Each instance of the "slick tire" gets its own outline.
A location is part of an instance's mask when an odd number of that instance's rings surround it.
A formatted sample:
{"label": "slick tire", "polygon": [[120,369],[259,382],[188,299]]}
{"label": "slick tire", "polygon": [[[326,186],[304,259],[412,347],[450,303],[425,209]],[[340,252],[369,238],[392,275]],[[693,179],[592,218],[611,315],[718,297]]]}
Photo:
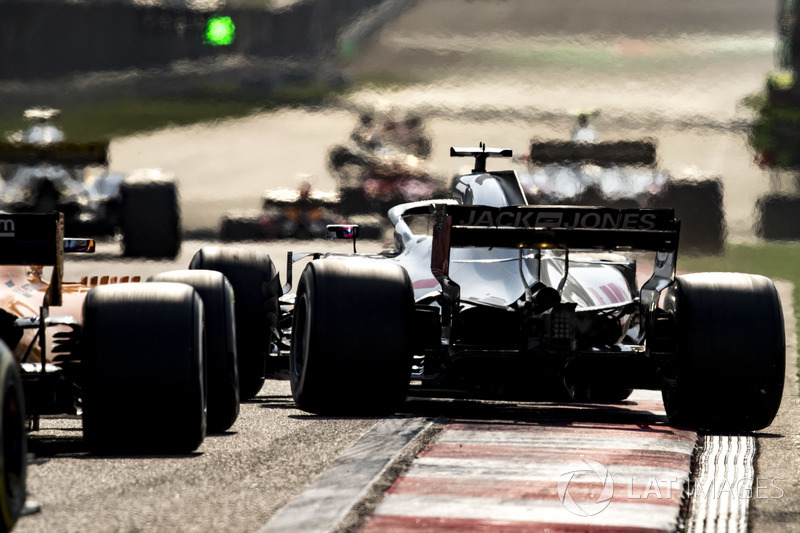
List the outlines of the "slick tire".
{"label": "slick tire", "polygon": [[219,232],[221,241],[248,241],[263,240],[267,238],[267,233],[257,217],[250,215],[226,214],[221,218]]}
{"label": "slick tire", "polygon": [[680,251],[684,253],[713,255],[723,253],[727,232],[723,202],[723,188],[719,178],[699,181],[677,181],[668,183],[665,191],[654,199],[654,207],[665,208],[674,208],[676,219],[681,220]]}
{"label": "slick tire", "polygon": [[205,338],[207,397],[207,433],[221,433],[229,429],[237,419],[240,407],[237,352],[236,347],[234,301],[233,288],[224,275],[219,272],[208,270],[179,270],[161,273],[149,278],[148,282],[163,282],[184,283],[194,288],[202,299],[205,312]]}
{"label": "slick tire", "polygon": [[169,180],[142,180],[126,180],[121,187],[120,228],[122,235],[122,243],[123,255],[127,257],[141,257],[153,259],[171,259],[177,256],[181,248],[181,225],[178,192],[176,182]]}
{"label": "slick tire", "polygon": [[780,404],[783,390],[785,366],[785,347],[782,310],[778,294],[771,280],[762,276],[728,273],[702,273],[680,276],[665,293],[665,310],[671,315],[675,341],[674,358],[666,373],[662,393],[668,418],[671,424],[712,431],[736,433],[763,429],[773,421]]}
{"label": "slick tire", "polygon": [[81,338],[83,374],[83,426],[85,439],[90,449],[96,452],[165,453],[186,453],[197,449],[203,441],[206,431],[206,395],[204,365],[204,314],[202,300],[196,291],[188,285],[173,283],[144,283],[100,286],[87,293],[83,309],[84,318]]}
{"label": "slick tire", "polygon": [[23,397],[23,389],[17,364],[7,346],[0,340],[0,410],[2,435],[0,441],[0,456],[2,457],[0,487],[0,532],[11,531],[20,515],[26,501],[26,461],[27,445],[25,424],[26,420]]}
{"label": "slick tire", "polygon": [[281,295],[281,287],[277,271],[269,255],[257,250],[234,247],[205,247],[198,251],[190,262],[191,270],[203,269],[221,272],[230,282],[234,290],[236,337],[240,394],[240,400],[252,399],[261,389],[265,380],[267,359],[277,341],[278,322],[280,312],[278,299]]}
{"label": "slick tire", "polygon": [[303,272],[298,287],[293,319],[290,364],[290,378],[293,397],[298,408],[312,413],[336,415],[361,415],[393,413],[401,407],[408,393],[411,365],[409,342],[413,309],[413,293],[408,275],[401,266],[390,264],[378,264],[374,261],[326,259],[311,262]]}
{"label": "slick tire", "polygon": [[758,199],[756,206],[756,234],[766,240],[800,240],[800,197],[777,194],[771,194]]}

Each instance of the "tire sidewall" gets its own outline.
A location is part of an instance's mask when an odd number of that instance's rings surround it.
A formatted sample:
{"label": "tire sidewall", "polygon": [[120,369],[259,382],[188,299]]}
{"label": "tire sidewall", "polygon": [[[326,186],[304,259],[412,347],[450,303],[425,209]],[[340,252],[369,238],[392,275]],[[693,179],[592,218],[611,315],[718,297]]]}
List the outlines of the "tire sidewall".
{"label": "tire sidewall", "polygon": [[18,369],[12,355],[4,343],[0,342],[0,410],[2,433],[0,440],[0,453],[3,457],[0,485],[0,529],[10,532],[19,517],[25,504],[26,494],[27,466],[26,462],[27,446],[24,403],[21,380]]}
{"label": "tire sidewall", "polygon": [[233,300],[233,290],[230,283],[221,272],[207,270],[181,270],[162,273],[150,278],[147,282],[170,282],[187,284],[197,291],[203,302],[205,321],[205,343],[206,383],[208,395],[208,433],[220,433],[230,428],[238,417],[240,404],[235,324],[235,315]]}
{"label": "tire sidewall", "polygon": [[304,271],[299,285],[293,327],[292,351],[290,359],[293,398],[301,409],[322,414],[365,414],[394,412],[405,399],[409,385],[411,366],[410,329],[413,310],[413,292],[407,272],[398,265],[377,260],[330,258],[311,262]]}
{"label": "tire sidewall", "polygon": [[672,315],[675,325],[675,356],[673,381],[663,391],[668,417],[672,423],[717,431],[751,431],[764,428],[771,423],[778,410],[783,390],[785,363],[785,342],[783,330],[783,316],[777,291],[770,280],[761,276],[723,273],[705,273],[678,277],[666,294],[665,310]]}

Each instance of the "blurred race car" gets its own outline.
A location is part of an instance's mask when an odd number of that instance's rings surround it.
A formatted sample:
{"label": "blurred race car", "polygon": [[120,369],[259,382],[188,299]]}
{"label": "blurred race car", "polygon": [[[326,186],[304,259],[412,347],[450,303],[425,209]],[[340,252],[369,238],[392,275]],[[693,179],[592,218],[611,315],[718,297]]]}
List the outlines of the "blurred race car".
{"label": "blurred race car", "polygon": [[685,223],[681,240],[682,252],[722,253],[726,232],[721,179],[686,175],[681,179],[673,179],[668,172],[657,169],[656,142],[650,139],[598,142],[596,132],[588,121],[588,115],[580,113],[571,141],[532,139],[530,153],[520,159],[527,163],[527,168],[520,173],[520,180],[532,204],[597,205],[620,207],[665,207],[675,209],[676,216]]}
{"label": "blurred race car", "polygon": [[310,181],[303,181],[296,190],[282,189],[267,191],[263,197],[261,210],[242,212],[231,212],[224,215],[220,223],[220,238],[226,241],[251,240],[302,239],[326,238],[326,226],[341,221],[342,216],[337,214],[338,198],[334,193],[322,192],[313,190]]}
{"label": "blurred race car", "polygon": [[[329,168],[339,184],[336,192],[312,190],[310,183],[304,179],[296,190],[288,189],[268,190],[262,196],[262,210],[225,213],[220,222],[220,235],[223,240],[297,239],[324,238],[326,226],[347,217],[363,215],[383,216],[388,209],[399,203],[421,200],[446,195],[446,180],[426,168],[422,162],[430,154],[430,142],[418,117],[410,116],[400,119],[394,113],[362,113],[359,123],[347,143],[332,148],[329,153]],[[382,232],[380,221],[361,219],[361,238],[379,238]]]}
{"label": "blurred race car", "polygon": [[329,168],[338,181],[339,211],[346,215],[373,213],[384,213],[390,208],[399,203],[428,199],[446,194],[445,180],[424,166],[423,161],[430,156],[431,144],[420,117],[412,115],[401,118],[396,113],[382,112],[362,113],[358,126],[352,133],[347,143],[333,147],[329,153]]}
{"label": "blurred race car", "polygon": [[[172,176],[156,169],[141,169],[128,176],[108,172],[108,142],[74,143],[65,141],[63,132],[50,122],[59,112],[53,109],[32,108],[26,111],[24,116],[35,123],[8,142],[0,142],[0,173],[3,179],[0,195],[0,210],[12,213],[45,213],[55,211],[64,213],[67,236],[96,236],[121,234],[123,255],[153,258],[173,258],[179,253],[181,245],[181,229],[177,184]],[[104,171],[90,179],[85,179],[85,169],[91,166],[101,167]]]}
{"label": "blurred race car", "polygon": [[[270,367],[286,365],[296,406],[312,413],[340,415],[397,412],[410,395],[526,400],[556,400],[620,401],[636,388],[661,390],[670,423],[733,433],[763,428],[771,423],[781,401],[785,360],[783,319],[777,291],[769,278],[744,274],[675,274],[681,224],[670,209],[528,205],[515,171],[486,171],[487,157],[511,157],[511,150],[480,148],[451,148],[451,156],[476,158],[474,170],[454,182],[454,199],[417,202],[395,206],[388,214],[394,226],[395,249],[378,254],[291,254],[287,269],[288,284],[281,290],[281,315],[271,333]],[[623,254],[636,251],[649,253],[654,262],[641,286],[637,279],[637,259]],[[294,293],[290,292],[293,261],[310,257]],[[332,237],[357,239],[356,225],[331,226]]]}

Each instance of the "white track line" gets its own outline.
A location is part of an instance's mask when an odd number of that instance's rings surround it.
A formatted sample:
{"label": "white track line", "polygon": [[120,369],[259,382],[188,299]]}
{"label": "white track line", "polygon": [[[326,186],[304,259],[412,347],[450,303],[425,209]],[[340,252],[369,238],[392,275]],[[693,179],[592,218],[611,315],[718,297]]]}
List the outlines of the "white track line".
{"label": "white track line", "polygon": [[755,439],[751,436],[705,436],[704,441],[704,448],[698,462],[698,470],[690,501],[690,520],[687,531],[694,533],[743,533],[747,531],[747,511],[751,496],[755,474],[753,461],[755,454]]}

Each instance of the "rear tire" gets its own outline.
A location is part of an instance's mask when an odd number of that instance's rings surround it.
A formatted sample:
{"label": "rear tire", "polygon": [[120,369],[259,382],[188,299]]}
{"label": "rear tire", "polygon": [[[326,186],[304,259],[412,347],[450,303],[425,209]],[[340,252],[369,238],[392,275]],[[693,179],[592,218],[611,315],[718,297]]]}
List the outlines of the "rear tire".
{"label": "rear tire", "polygon": [[181,225],[177,186],[175,182],[170,180],[132,179],[124,182],[121,187],[120,229],[122,234],[123,255],[127,257],[141,257],[157,259],[169,259],[177,256],[181,248]]}
{"label": "rear tire", "polygon": [[153,282],[163,282],[184,283],[195,289],[202,299],[205,312],[206,346],[207,365],[206,369],[207,383],[207,423],[208,433],[220,433],[229,429],[236,421],[240,408],[238,369],[236,346],[234,302],[233,288],[226,278],[219,272],[207,270],[179,270],[157,274],[147,280]]}
{"label": "rear tire", "polygon": [[800,240],[800,197],[777,194],[771,194],[758,199],[756,208],[757,212],[756,234],[766,240]]}
{"label": "rear tire", "polygon": [[413,309],[413,292],[408,274],[398,265],[351,259],[346,260],[326,259],[311,262],[304,271],[299,282],[295,304],[290,362],[290,377],[293,396],[298,408],[312,413],[340,415],[351,414],[383,414],[395,412],[403,403],[408,393],[411,365],[409,341]]}
{"label": "rear tire", "polygon": [[778,410],[782,396],[785,368],[785,348],[782,310],[778,294],[771,280],[762,276],[727,273],[703,273],[680,276],[665,294],[665,309],[672,316],[675,335],[675,358],[672,369],[666,373],[662,392],[669,423],[722,432],[744,432],[762,429],[770,425]]}
{"label": "rear tire", "polygon": [[220,222],[219,233],[221,241],[248,241],[265,240],[268,236],[257,215],[248,214],[228,213],[223,216]]}
{"label": "rear tire", "polygon": [[85,438],[92,451],[155,452],[191,452],[200,446],[206,433],[206,404],[203,341],[203,305],[199,295],[189,285],[169,283],[152,284],[122,284],[96,287],[87,294],[84,304],[81,342],[83,373],[83,425]]}
{"label": "rear tire", "polygon": [[205,247],[197,252],[190,263],[190,270],[205,269],[221,272],[230,282],[234,292],[236,334],[240,394],[240,400],[247,400],[256,396],[261,389],[265,381],[267,358],[277,343],[278,320],[280,311],[278,299],[281,295],[281,288],[278,274],[272,261],[268,255],[259,251],[245,248],[229,247]]}
{"label": "rear tire", "polygon": [[722,183],[718,178],[699,181],[682,181],[668,182],[665,191],[654,199],[654,207],[675,208],[675,218],[681,221],[680,248],[681,252],[693,254],[719,254],[723,252],[727,231],[724,212]]}
{"label": "rear tire", "polygon": [[23,509],[26,499],[26,461],[27,445],[25,424],[26,420],[23,397],[23,389],[17,365],[10,350],[4,343],[0,341],[0,410],[2,434],[0,441],[0,454],[2,458],[0,486],[0,531],[9,531],[13,528]]}

